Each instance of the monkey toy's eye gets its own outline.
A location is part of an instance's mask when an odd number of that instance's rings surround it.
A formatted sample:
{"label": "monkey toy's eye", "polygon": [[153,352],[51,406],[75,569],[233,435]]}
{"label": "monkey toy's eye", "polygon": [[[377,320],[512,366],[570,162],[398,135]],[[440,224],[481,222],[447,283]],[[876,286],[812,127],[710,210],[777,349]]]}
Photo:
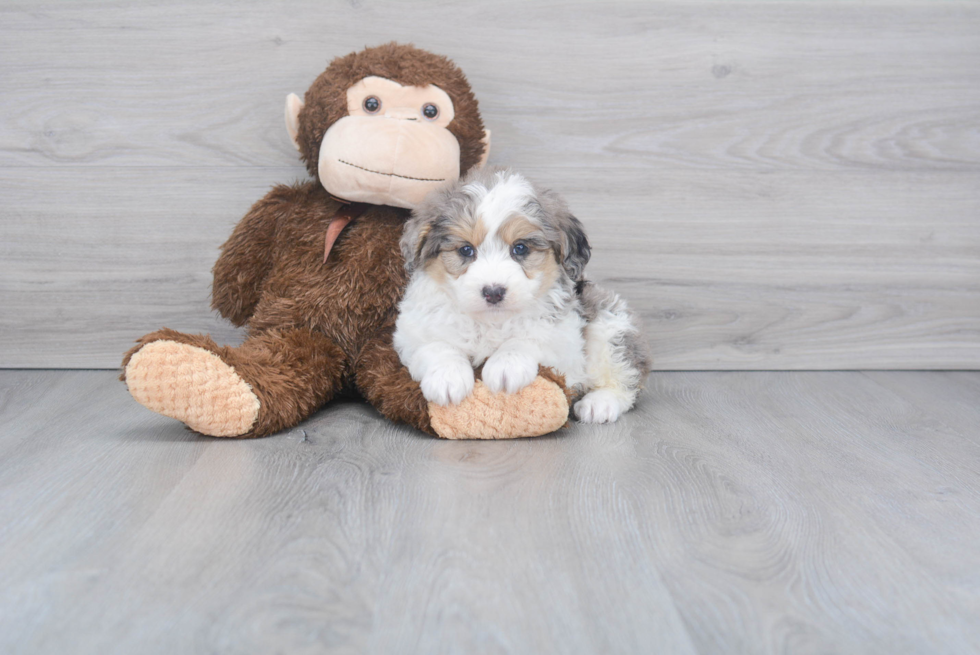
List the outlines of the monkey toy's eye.
{"label": "monkey toy's eye", "polygon": [[380,110],[381,104],[380,100],[374,96],[368,96],[363,102],[363,107],[366,112],[371,114],[376,113]]}
{"label": "monkey toy's eye", "polygon": [[439,110],[437,106],[431,103],[428,103],[423,106],[422,112],[425,117],[430,120],[434,120],[439,114]]}
{"label": "monkey toy's eye", "polygon": [[475,255],[475,251],[473,247],[469,245],[465,245],[458,249],[458,253],[464,258],[470,258]]}
{"label": "monkey toy's eye", "polygon": [[515,243],[511,249],[511,253],[516,257],[523,257],[527,255],[529,251],[528,246],[523,243]]}

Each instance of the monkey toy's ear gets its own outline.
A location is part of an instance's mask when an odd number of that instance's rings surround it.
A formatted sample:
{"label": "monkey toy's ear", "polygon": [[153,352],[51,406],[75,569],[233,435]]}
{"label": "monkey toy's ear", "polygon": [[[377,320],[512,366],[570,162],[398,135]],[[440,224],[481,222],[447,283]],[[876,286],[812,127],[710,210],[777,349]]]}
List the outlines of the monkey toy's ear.
{"label": "monkey toy's ear", "polygon": [[484,150],[480,160],[475,167],[477,169],[482,169],[486,164],[490,150],[491,140],[491,134],[490,130],[485,130],[483,138],[481,140],[484,145]]}
{"label": "monkey toy's ear", "polygon": [[285,116],[286,129],[296,149],[300,151],[300,146],[298,140],[299,114],[305,103],[295,93],[291,93],[286,97]]}

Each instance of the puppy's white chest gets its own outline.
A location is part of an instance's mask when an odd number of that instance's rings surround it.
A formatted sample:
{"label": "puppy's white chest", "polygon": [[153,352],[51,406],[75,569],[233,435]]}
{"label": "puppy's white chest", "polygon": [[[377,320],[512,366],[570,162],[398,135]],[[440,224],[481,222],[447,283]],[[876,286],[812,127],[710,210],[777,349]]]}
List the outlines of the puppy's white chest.
{"label": "puppy's white chest", "polygon": [[518,341],[532,348],[539,364],[553,368],[570,378],[569,384],[576,384],[585,376],[585,346],[583,334],[584,320],[576,313],[570,313],[557,320],[535,319],[515,319],[502,326],[475,326],[476,338],[467,345],[473,364],[477,366],[483,363],[509,341]]}

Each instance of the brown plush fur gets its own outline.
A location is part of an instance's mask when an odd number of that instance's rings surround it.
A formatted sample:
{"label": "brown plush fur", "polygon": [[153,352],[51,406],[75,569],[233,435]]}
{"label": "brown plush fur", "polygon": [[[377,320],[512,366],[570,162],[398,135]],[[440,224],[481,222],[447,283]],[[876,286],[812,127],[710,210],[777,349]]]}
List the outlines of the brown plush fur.
{"label": "brown plush fur", "polygon": [[370,206],[340,234],[326,263],[322,262],[326,230],[341,204],[330,197],[319,183],[309,182],[291,187],[279,185],[253,207],[229,237],[214,268],[213,307],[237,325],[246,325],[250,335],[238,348],[217,346],[209,337],[162,330],[143,337],[124,359],[123,367],[140,347],[152,341],[166,339],[198,346],[217,354],[249,384],[261,402],[259,418],[247,436],[264,436],[300,422],[343,389],[356,390],[390,418],[430,432],[425,401],[417,384],[402,367],[390,341],[396,307],[407,279],[398,244],[408,210],[384,206]]}
{"label": "brown plush fur", "polygon": [[[341,349],[328,338],[305,329],[285,330],[274,330],[250,336],[239,348],[219,346],[208,336],[186,334],[164,328],[141,338],[136,346],[126,353],[122,365],[125,369],[133,355],[148,343],[160,340],[174,341],[199,347],[214,353],[233,368],[238,375],[249,385],[260,401],[261,408],[257,421],[243,437],[255,437],[267,435],[300,422],[333,397],[340,388],[348,372],[348,362]],[[125,372],[120,379],[125,380]]]}
{"label": "brown plush fur", "polygon": [[421,393],[419,383],[412,379],[406,367],[403,366],[392,346],[392,335],[394,331],[394,313],[381,330],[362,348],[355,371],[355,384],[369,403],[390,420],[406,423],[423,431],[434,434],[429,418],[427,402]]}

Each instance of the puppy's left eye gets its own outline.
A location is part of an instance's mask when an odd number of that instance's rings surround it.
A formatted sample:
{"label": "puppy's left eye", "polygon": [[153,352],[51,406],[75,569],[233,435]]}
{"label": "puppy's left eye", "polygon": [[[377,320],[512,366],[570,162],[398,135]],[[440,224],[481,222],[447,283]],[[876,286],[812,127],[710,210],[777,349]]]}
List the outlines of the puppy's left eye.
{"label": "puppy's left eye", "polygon": [[523,257],[527,255],[529,250],[527,245],[523,243],[517,243],[512,246],[511,251],[512,255],[516,257]]}
{"label": "puppy's left eye", "polygon": [[473,246],[467,245],[459,248],[457,252],[464,258],[469,258],[474,256],[475,252]]}

